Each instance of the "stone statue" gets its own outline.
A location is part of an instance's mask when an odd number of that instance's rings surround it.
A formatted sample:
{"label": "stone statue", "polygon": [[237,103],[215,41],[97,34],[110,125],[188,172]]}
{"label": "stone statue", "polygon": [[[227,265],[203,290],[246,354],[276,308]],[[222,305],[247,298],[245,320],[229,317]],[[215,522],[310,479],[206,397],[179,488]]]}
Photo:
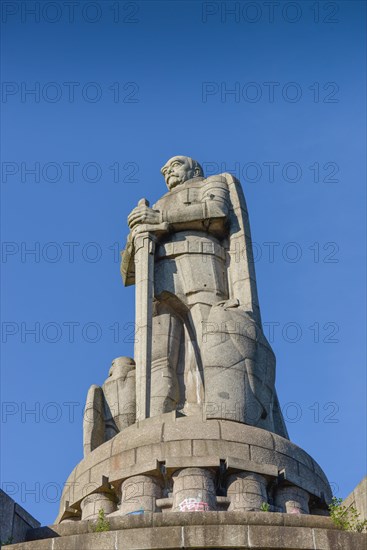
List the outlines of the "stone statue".
{"label": "stone statue", "polygon": [[113,437],[121,431],[134,423],[136,418],[135,379],[135,362],[130,357],[119,357],[112,361],[111,367],[109,371],[109,376],[102,386],[92,385],[88,392],[84,414],[83,425],[83,435],[84,457],[96,448]]}
{"label": "stone statue", "polygon": [[[275,356],[263,333],[258,301],[249,222],[245,199],[239,182],[230,174],[226,173],[206,178],[198,162],[186,156],[174,156],[161,169],[169,191],[151,208],[143,198],[127,217],[131,232],[123,255],[121,268],[124,284],[144,285],[137,293],[136,337],[135,356],[137,372],[146,369],[140,377],[139,389],[145,394],[137,397],[137,417],[144,418],[175,410],[187,415],[202,409],[207,417],[232,419],[269,430],[288,438],[275,390]],[[136,283],[136,268],[144,271]],[[150,243],[144,249],[144,241]]]}
{"label": "stone statue", "polygon": [[[308,454],[289,440],[275,389],[275,356],[263,333],[258,301],[248,212],[240,183],[228,173],[205,178],[199,162],[184,156],[175,156],[161,168],[169,191],[151,207],[146,199],[141,199],[127,218],[130,231],[121,262],[121,272],[125,286],[135,284],[135,316],[136,326],[134,358],[120,357],[113,361],[108,378],[101,387],[93,384],[88,393],[84,419],[84,458],[70,474],[62,495],[57,523],[99,519],[101,510],[107,517],[162,513],[177,512],[241,512],[266,510],[288,514],[327,514],[327,505],[331,498],[331,489],[323,470]],[[238,547],[236,538],[227,547]]]}

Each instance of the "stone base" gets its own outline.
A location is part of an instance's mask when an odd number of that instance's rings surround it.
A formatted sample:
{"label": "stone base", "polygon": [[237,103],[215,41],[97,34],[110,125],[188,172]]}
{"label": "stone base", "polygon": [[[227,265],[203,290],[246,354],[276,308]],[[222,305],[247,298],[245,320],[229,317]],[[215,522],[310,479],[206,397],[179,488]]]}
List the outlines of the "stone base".
{"label": "stone base", "polygon": [[137,550],[200,549],[209,548],[213,550],[236,549],[291,550],[365,550],[367,541],[366,534],[344,532],[335,528],[330,518],[308,515],[297,515],[263,512],[205,512],[201,513],[183,512],[173,512],[168,514],[156,513],[147,513],[137,516],[109,517],[110,531],[99,533],[94,532],[97,521],[77,521],[31,530],[28,535],[31,541],[9,546],[9,550]]}
{"label": "stone base", "polygon": [[138,422],[127,428],[86,456],[78,465],[69,477],[62,496],[57,523],[72,520],[78,521],[97,518],[99,509],[103,509],[106,517],[136,513],[160,512],[164,513],[220,511],[259,511],[264,508],[272,512],[287,512],[291,514],[327,514],[327,504],[331,498],[331,491],[326,476],[318,465],[307,453],[285,438],[262,429],[229,420],[206,419],[198,415],[177,418],[174,412]]}

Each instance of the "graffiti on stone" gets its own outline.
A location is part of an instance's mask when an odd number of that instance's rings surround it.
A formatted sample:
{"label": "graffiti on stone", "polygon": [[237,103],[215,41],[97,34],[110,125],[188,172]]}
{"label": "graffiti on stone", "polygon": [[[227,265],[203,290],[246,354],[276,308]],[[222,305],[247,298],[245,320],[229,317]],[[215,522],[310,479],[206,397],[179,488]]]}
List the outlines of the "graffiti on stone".
{"label": "graffiti on stone", "polygon": [[183,512],[195,512],[199,511],[200,512],[209,511],[209,504],[203,501],[198,498],[196,498],[190,497],[192,498],[187,498],[182,501],[179,505],[180,511]]}

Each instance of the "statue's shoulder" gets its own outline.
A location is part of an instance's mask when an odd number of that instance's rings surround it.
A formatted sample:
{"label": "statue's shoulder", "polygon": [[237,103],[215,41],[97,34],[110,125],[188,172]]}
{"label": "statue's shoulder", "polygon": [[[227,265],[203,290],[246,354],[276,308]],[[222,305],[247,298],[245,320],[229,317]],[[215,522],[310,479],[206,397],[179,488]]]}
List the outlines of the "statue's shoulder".
{"label": "statue's shoulder", "polygon": [[229,194],[230,198],[230,202],[236,205],[241,204],[242,207],[245,203],[242,187],[240,182],[233,174],[225,172],[225,173],[214,175],[207,178],[203,182],[203,184],[206,184],[208,192],[213,188],[219,189]]}
{"label": "statue's shoulder", "polygon": [[202,181],[203,184],[220,183],[228,186],[233,184],[241,186],[240,182],[233,174],[225,172],[225,173],[218,174],[211,176]]}
{"label": "statue's shoulder", "polygon": [[237,212],[235,218],[239,216],[242,209],[242,213],[246,214],[247,210],[246,202],[242,186],[240,182],[233,174],[226,172],[208,177],[203,183],[207,181],[207,189],[204,194],[208,194],[213,187],[219,190],[219,194],[223,194],[223,190],[229,197],[229,202],[231,206],[231,209]]}
{"label": "statue's shoulder", "polygon": [[202,182],[202,184],[223,183],[226,184],[226,174],[216,174],[205,178]]}

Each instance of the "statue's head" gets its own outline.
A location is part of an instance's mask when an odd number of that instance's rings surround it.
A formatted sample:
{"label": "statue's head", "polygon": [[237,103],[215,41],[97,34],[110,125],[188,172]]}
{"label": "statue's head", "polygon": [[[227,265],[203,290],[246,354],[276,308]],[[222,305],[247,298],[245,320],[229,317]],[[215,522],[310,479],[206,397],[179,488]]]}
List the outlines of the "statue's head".
{"label": "statue's head", "polygon": [[129,357],[122,356],[113,360],[109,372],[109,377],[118,378],[122,377],[126,377],[127,373],[131,370],[135,369],[135,363],[133,359]]}
{"label": "statue's head", "polygon": [[186,181],[196,177],[204,177],[203,170],[197,161],[189,157],[183,156],[175,156],[168,160],[161,170],[166,182],[168,189],[170,190]]}

